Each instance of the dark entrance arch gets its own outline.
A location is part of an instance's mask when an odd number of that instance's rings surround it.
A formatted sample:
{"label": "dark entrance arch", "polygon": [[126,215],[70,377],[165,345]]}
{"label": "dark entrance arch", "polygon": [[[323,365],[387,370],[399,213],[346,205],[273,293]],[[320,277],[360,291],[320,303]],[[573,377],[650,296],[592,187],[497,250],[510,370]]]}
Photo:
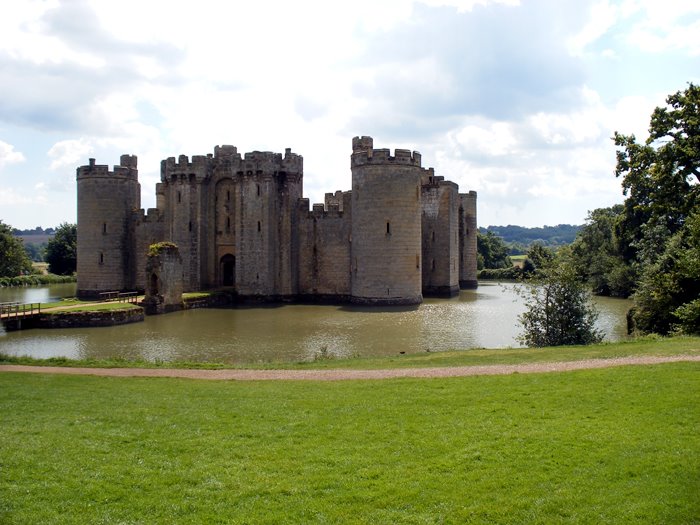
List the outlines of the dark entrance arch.
{"label": "dark entrance arch", "polygon": [[224,286],[235,286],[235,267],[236,261],[234,256],[230,254],[225,254],[220,260],[220,266],[221,284]]}
{"label": "dark entrance arch", "polygon": [[159,295],[159,281],[158,277],[156,273],[152,273],[150,277],[149,282],[149,295],[153,297],[155,297]]}

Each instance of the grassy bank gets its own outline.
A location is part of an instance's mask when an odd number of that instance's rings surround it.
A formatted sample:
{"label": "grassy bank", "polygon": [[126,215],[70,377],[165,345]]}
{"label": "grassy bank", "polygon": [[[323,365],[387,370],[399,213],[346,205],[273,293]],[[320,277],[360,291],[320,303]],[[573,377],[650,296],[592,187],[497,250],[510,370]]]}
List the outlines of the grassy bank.
{"label": "grassy bank", "polygon": [[539,375],[337,383],[305,382],[218,383],[191,380],[103,378],[0,373],[0,451],[0,523],[692,523],[700,514],[700,411],[696,399],[700,388],[700,365],[694,363],[674,364]]}
{"label": "grassy bank", "polygon": [[369,369],[415,367],[461,366],[566,361],[648,355],[653,356],[663,356],[687,354],[692,355],[700,354],[700,337],[682,337],[664,338],[652,336],[626,342],[608,343],[586,346],[557,347],[541,348],[474,349],[443,352],[401,355],[398,348],[395,357],[382,357],[339,359],[330,359],[319,356],[316,360],[296,363],[283,362],[257,363],[245,365],[234,365],[221,363],[178,361],[161,361],[157,362],[116,358],[106,359],[88,359],[76,360],[59,357],[40,359],[22,356],[13,356],[0,353],[0,364],[16,364],[42,366],[117,367],[221,369],[225,368],[288,369],[323,369],[336,368]]}

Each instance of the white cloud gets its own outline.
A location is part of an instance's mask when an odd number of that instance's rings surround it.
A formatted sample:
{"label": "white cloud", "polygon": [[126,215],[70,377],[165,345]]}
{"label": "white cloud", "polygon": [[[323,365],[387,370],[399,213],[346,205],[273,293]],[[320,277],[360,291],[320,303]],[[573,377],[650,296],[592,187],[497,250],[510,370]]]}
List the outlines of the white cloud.
{"label": "white cloud", "polygon": [[[660,53],[672,51],[688,53],[691,57],[700,55],[700,41],[697,37],[700,32],[700,4],[695,0],[669,0],[662,2],[658,0],[627,0],[620,2],[614,2],[610,0],[601,0],[591,6],[588,21],[581,31],[567,41],[567,45],[571,53],[576,56],[584,54],[589,46],[613,30],[632,46],[648,53]],[[614,52],[610,48],[602,52],[608,55]]]}
{"label": "white cloud", "polygon": [[79,162],[92,152],[94,148],[92,140],[84,137],[79,139],[72,139],[60,141],[54,144],[46,154],[52,159],[49,167],[53,170],[57,170],[77,166]]}
{"label": "white cloud", "polygon": [[46,195],[42,192],[37,192],[27,193],[11,187],[2,187],[0,190],[0,203],[4,208],[13,207],[19,208],[31,204],[43,204],[47,202]]}
{"label": "white cloud", "polygon": [[2,169],[5,165],[18,163],[23,162],[26,160],[24,155],[20,152],[15,150],[13,145],[7,143],[0,140],[0,169]]}
{"label": "white cloud", "polygon": [[587,46],[598,40],[602,36],[609,31],[612,26],[618,21],[618,8],[612,5],[609,0],[602,0],[591,6],[589,20],[579,33],[570,38],[567,42],[567,46],[570,52],[575,56],[583,55]]}
{"label": "white cloud", "polygon": [[[43,181],[42,192],[63,191],[55,210],[71,205],[66,193],[74,190],[74,169],[92,155],[101,164],[115,164],[122,153],[138,154],[144,206],[151,206],[161,158],[209,153],[216,144],[234,144],[243,152],[259,149],[282,151],[287,147],[305,156],[305,195],[318,202],[325,192],[351,187],[348,160],[352,135],[373,135],[376,146],[421,150],[425,164],[435,166],[438,174],[459,182],[461,190],[478,190],[483,221],[531,224],[582,220],[586,211],[620,198],[619,185],[612,175],[615,159],[611,136],[614,130],[644,138],[651,110],[688,80],[688,56],[698,51],[698,2],[643,0],[588,0],[584,2],[493,0],[357,0],[347,3],[266,0],[230,3],[208,0],[191,3],[77,0],[69,2],[21,1],[0,18],[0,67],[4,71],[0,113],[0,132],[20,130],[10,146],[0,142],[0,166],[25,161],[27,176],[11,195],[38,193],[36,181]],[[671,58],[678,75],[656,75],[646,57]]]}
{"label": "white cloud", "polygon": [[513,132],[512,125],[505,122],[485,122],[480,124],[469,124],[449,134],[450,140],[454,142],[461,150],[487,156],[498,157],[514,153],[517,142]]}
{"label": "white cloud", "polygon": [[490,4],[501,4],[511,6],[516,6],[520,5],[520,0],[419,0],[419,2],[432,7],[440,7],[447,6],[456,8],[460,12],[467,12],[472,10],[477,6],[486,6]]}

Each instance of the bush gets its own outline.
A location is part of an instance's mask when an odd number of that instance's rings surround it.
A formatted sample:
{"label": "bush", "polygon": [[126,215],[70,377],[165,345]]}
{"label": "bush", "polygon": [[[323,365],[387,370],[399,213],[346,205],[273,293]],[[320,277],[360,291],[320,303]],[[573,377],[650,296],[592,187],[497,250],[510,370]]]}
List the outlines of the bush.
{"label": "bush", "polygon": [[598,314],[590,303],[584,283],[580,281],[571,265],[564,263],[558,263],[541,271],[521,289],[521,294],[525,299],[526,311],[518,318],[525,332],[518,339],[528,347],[537,347],[571,345],[586,345],[600,342],[603,334],[594,327]]}
{"label": "bush", "polygon": [[477,277],[478,279],[489,280],[517,280],[521,278],[523,273],[521,269],[513,266],[508,268],[488,269],[479,270]]}

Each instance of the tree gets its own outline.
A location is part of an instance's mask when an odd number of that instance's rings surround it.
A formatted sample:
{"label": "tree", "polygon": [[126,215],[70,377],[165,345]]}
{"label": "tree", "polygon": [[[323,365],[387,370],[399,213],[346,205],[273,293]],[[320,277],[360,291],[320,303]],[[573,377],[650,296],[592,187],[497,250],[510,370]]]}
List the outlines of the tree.
{"label": "tree", "polygon": [[595,294],[599,295],[627,297],[633,292],[635,281],[635,267],[624,259],[618,234],[618,227],[624,212],[624,208],[621,204],[608,208],[602,208],[589,212],[586,223],[579,232],[576,239],[572,245],[572,252],[574,256],[574,263],[579,274],[587,280]]}
{"label": "tree", "polygon": [[13,277],[31,271],[31,262],[24,248],[22,240],[16,237],[12,233],[12,227],[3,223],[0,219],[0,277]]}
{"label": "tree", "polygon": [[550,265],[553,260],[554,256],[553,252],[540,243],[534,243],[527,252],[527,256],[526,263],[529,262],[528,268],[531,268],[531,271],[543,269]]}
{"label": "tree", "polygon": [[700,267],[700,211],[696,211],[688,219],[682,229],[672,236],[661,253],[654,262],[645,266],[635,296],[635,306],[632,318],[638,331],[667,334],[674,330],[692,334],[700,334]]}
{"label": "tree", "polygon": [[28,257],[34,262],[43,262],[44,260],[47,243],[40,243],[40,244],[29,242],[24,242],[24,248],[27,253]]}
{"label": "tree", "polygon": [[478,264],[481,269],[485,268],[489,269],[504,268],[508,268],[512,266],[508,252],[508,248],[502,238],[489,231],[485,234],[477,233],[477,248]]}
{"label": "tree", "polygon": [[656,108],[650,118],[649,137],[642,145],[638,143],[633,135],[628,136],[615,133],[615,144],[622,149],[617,152],[616,176],[622,177],[623,190],[626,197],[623,213],[616,229],[622,260],[632,268],[638,268],[639,280],[634,297],[636,304],[631,318],[639,331],[665,334],[678,328],[693,332],[700,323],[700,305],[696,302],[700,291],[700,272],[697,267],[700,221],[697,217],[700,206],[700,88],[691,83],[685,91],[680,91],[668,97],[666,107]]}
{"label": "tree", "polygon": [[70,275],[76,271],[77,235],[77,227],[75,224],[63,223],[55,230],[55,234],[53,238],[49,240],[46,251],[46,260],[49,264],[49,272],[59,275]]}
{"label": "tree", "polygon": [[[638,144],[634,135],[614,134],[615,145],[621,148],[617,153],[616,177],[622,177],[623,192],[627,197],[624,206],[624,214],[620,226],[620,236],[626,243],[624,255],[628,260],[638,256],[639,245],[652,228],[656,233],[665,232],[664,238],[656,240],[666,241],[682,227],[687,217],[700,203],[700,110],[700,87],[691,83],[685,91],[675,93],[667,98],[667,107],[655,109],[650,120],[649,137],[644,144]],[[658,251],[651,250],[644,254],[653,261]]]}
{"label": "tree", "polygon": [[517,339],[529,347],[538,347],[568,345],[583,345],[596,343],[602,341],[602,333],[595,328],[595,322],[598,314],[590,303],[588,292],[570,262],[559,260],[542,270],[521,289],[521,294],[525,300],[526,311],[518,317],[524,333]]}

